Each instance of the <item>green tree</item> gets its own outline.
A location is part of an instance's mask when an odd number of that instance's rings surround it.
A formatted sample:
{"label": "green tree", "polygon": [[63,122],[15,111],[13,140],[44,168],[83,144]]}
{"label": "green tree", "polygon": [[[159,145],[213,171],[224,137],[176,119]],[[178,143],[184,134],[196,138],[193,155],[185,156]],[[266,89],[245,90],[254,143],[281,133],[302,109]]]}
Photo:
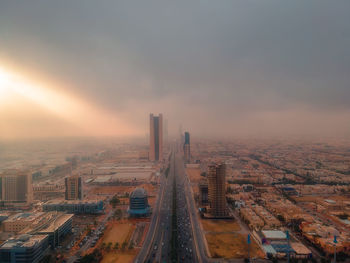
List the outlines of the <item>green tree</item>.
{"label": "green tree", "polygon": [[119,249],[119,243],[117,241],[114,246],[114,249],[117,250]]}
{"label": "green tree", "polygon": [[122,244],[121,250],[122,249],[124,251],[127,245],[127,243],[125,240]]}

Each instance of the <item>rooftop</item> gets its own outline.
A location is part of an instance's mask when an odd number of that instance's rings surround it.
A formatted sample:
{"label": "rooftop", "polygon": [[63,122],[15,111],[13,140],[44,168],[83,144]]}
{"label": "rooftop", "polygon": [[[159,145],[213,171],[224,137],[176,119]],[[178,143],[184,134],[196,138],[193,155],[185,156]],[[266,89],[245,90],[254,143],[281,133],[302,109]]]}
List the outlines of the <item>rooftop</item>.
{"label": "rooftop", "polygon": [[283,231],[277,230],[263,230],[262,232],[265,237],[269,239],[285,239],[287,238],[285,233]]}
{"label": "rooftop", "polygon": [[34,246],[38,243],[40,243],[43,239],[47,238],[47,235],[29,235],[25,234],[23,235],[17,236],[6,241],[0,246],[0,249],[22,248],[29,248]]}
{"label": "rooftop", "polygon": [[12,222],[22,220],[29,221],[33,221],[37,218],[43,215],[45,213],[41,212],[37,212],[39,213],[19,213],[12,216],[5,220],[4,222]]}
{"label": "rooftop", "polygon": [[133,198],[142,198],[147,197],[147,193],[145,189],[143,188],[137,188],[131,193],[130,197]]}

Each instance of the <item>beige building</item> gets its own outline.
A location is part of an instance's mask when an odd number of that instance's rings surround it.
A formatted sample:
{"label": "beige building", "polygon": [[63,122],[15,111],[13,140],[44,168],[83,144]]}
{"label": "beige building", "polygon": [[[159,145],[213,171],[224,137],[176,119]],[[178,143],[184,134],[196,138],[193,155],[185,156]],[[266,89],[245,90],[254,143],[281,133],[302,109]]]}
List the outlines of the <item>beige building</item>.
{"label": "beige building", "polygon": [[227,216],[228,212],[226,206],[226,199],[225,195],[226,191],[225,184],[225,172],[226,174],[225,164],[221,163],[222,164],[212,164],[208,166],[208,196],[209,206],[208,211],[210,215],[216,217],[220,217]]}
{"label": "beige building", "polygon": [[83,198],[83,186],[82,177],[78,176],[71,176],[73,177],[69,177],[65,178],[65,199],[68,200],[78,200],[76,199],[82,200]]}
{"label": "beige building", "polygon": [[159,114],[159,116],[155,116],[152,114],[150,114],[150,139],[149,160],[152,161],[157,161],[162,160],[163,150],[163,119],[162,114]]}
{"label": "beige building", "polygon": [[29,204],[33,201],[32,178],[31,173],[27,171],[13,170],[8,170],[0,174],[0,199],[5,205],[20,204]]}
{"label": "beige building", "polygon": [[16,214],[2,222],[4,232],[17,233],[21,231],[32,224],[36,219],[42,217],[43,213],[44,212],[41,212],[37,213],[22,213]]}

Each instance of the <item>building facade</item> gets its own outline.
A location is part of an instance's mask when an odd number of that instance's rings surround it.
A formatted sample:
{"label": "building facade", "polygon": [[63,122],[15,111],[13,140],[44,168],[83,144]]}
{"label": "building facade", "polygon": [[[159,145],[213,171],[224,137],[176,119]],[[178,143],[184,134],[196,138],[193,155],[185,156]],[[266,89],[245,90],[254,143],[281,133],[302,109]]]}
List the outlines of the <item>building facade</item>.
{"label": "building facade", "polygon": [[185,132],[184,137],[184,158],[186,163],[190,163],[191,159],[190,146],[190,136],[189,132]]}
{"label": "building facade", "polygon": [[225,175],[226,171],[225,164],[222,163],[218,164],[213,164],[209,165],[208,170],[208,196],[209,206],[208,211],[211,216],[216,217],[224,217],[228,215],[228,212],[226,206],[226,200],[225,193],[226,195],[225,180]]}
{"label": "building facade", "polygon": [[198,189],[199,187],[199,204],[200,206],[204,206],[208,205],[208,185],[206,181],[202,182],[199,182]]}
{"label": "building facade", "polygon": [[3,205],[14,205],[29,204],[33,201],[32,181],[32,177],[30,173],[26,171],[12,170],[8,170],[0,174],[0,200]]}
{"label": "building facade", "polygon": [[71,176],[73,177],[69,177],[65,178],[65,199],[68,200],[82,200],[83,198],[83,186],[82,177],[78,176]]}
{"label": "building facade", "polygon": [[75,214],[99,214],[104,212],[103,201],[83,201],[73,200],[69,201],[55,200],[50,200],[43,204],[43,211],[58,211],[70,213]]}
{"label": "building facade", "polygon": [[0,262],[5,263],[38,263],[43,257],[47,252],[49,247],[48,240],[48,235],[21,235],[10,239],[4,242],[0,247]]}
{"label": "building facade", "polygon": [[148,198],[146,190],[142,188],[136,188],[131,194],[129,200],[129,207],[128,212],[131,217],[144,217],[149,215],[150,213],[150,207],[148,203]]}
{"label": "building facade", "polygon": [[150,139],[149,160],[152,161],[157,161],[162,160],[163,154],[163,119],[162,114],[159,114],[159,116],[155,116],[152,114],[150,114]]}

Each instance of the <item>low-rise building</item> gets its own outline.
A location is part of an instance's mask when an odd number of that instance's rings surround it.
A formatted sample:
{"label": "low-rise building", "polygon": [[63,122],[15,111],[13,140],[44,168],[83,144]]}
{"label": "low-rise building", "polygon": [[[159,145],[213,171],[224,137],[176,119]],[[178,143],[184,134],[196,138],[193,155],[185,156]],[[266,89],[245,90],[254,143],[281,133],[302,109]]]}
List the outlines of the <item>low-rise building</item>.
{"label": "low-rise building", "polygon": [[4,242],[0,247],[0,262],[5,263],[36,263],[40,261],[46,253],[49,247],[48,242],[48,235],[21,235],[10,239]]}
{"label": "low-rise building", "polygon": [[85,201],[75,200],[50,200],[43,204],[42,209],[43,207],[43,211],[58,211],[70,213],[75,214],[98,214],[103,213],[104,209],[102,201],[94,200],[96,201],[89,200]]}
{"label": "low-rise building", "polygon": [[14,215],[3,221],[3,230],[4,232],[17,233],[21,231],[25,228],[31,225],[37,218],[41,217],[44,213],[40,212],[38,213],[19,213]]}

